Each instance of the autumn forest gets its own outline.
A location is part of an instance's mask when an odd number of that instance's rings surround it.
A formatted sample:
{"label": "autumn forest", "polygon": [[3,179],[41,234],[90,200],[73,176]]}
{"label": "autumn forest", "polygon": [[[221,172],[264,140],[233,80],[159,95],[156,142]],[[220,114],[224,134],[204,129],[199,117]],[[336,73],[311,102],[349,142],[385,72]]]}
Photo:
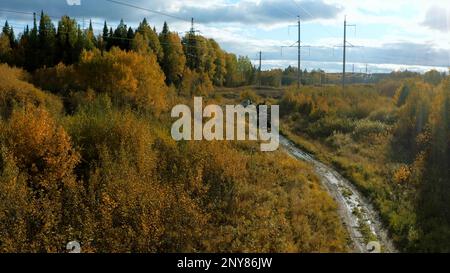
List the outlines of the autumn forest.
{"label": "autumn forest", "polygon": [[[5,22],[0,39],[0,252],[65,252],[68,241],[79,240],[84,252],[100,253],[121,252],[354,252],[347,226],[341,221],[338,202],[331,197],[312,165],[289,156],[282,147],[276,152],[261,152],[256,141],[174,141],[170,134],[172,106],[179,104],[191,105],[193,96],[202,96],[205,103],[236,104],[248,99],[257,104],[280,105],[280,131],[295,145],[336,170],[354,185],[373,206],[397,250],[401,252],[450,252],[450,76],[433,70],[426,73],[393,72],[374,82],[349,84],[343,89],[339,84],[318,82],[315,71],[302,71],[303,82],[299,89],[295,83],[296,69],[259,71],[248,57],[227,52],[214,40],[192,30],[182,34],[174,32],[166,22],[159,33],[149,20],[143,19],[137,28],[128,27],[123,19],[115,29],[105,22],[102,33],[96,35],[91,24],[83,30],[75,19],[64,16],[56,22],[42,11],[20,34]],[[374,239],[361,225],[360,230],[367,242]]]}

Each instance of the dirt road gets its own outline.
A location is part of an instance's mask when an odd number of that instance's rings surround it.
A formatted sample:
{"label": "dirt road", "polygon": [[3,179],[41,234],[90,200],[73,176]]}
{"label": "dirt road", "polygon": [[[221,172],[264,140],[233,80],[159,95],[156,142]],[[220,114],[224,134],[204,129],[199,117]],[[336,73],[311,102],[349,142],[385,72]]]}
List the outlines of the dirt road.
{"label": "dirt road", "polygon": [[299,149],[291,141],[280,135],[280,145],[286,150],[288,154],[297,159],[309,162],[314,168],[323,185],[338,204],[339,206],[339,214],[348,231],[354,246],[354,252],[360,252],[364,253],[371,252],[397,252],[381,222],[380,222],[378,214],[373,208],[371,204],[361,195],[354,185],[342,176],[332,168],[320,162],[311,155]]}

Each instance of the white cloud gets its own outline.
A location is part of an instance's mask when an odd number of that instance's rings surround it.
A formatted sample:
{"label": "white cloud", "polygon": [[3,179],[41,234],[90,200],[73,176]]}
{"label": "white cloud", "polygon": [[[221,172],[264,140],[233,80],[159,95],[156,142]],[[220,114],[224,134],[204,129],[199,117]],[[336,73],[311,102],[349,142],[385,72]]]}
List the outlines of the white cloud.
{"label": "white cloud", "polygon": [[433,6],[428,9],[424,22],[422,24],[432,29],[435,29],[444,32],[450,32],[450,7],[445,7]]}

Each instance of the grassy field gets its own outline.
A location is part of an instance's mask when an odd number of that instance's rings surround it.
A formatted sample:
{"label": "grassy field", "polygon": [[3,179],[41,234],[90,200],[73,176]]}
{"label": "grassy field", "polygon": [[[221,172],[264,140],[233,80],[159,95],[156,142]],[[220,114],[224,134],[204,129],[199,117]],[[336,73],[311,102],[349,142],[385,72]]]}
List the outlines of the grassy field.
{"label": "grassy field", "polygon": [[447,225],[450,219],[447,204],[444,200],[448,197],[448,122],[448,99],[450,86],[448,80],[436,85],[427,84],[420,79],[409,79],[393,90],[383,89],[385,83],[374,85],[351,85],[344,91],[339,87],[305,87],[299,91],[293,90],[286,91],[280,102],[282,115],[282,132],[301,147],[314,154],[323,161],[331,164],[356,185],[376,206],[397,245],[405,251],[448,251],[449,241]]}
{"label": "grassy field", "polygon": [[[450,220],[446,199],[448,198],[448,141],[448,99],[450,87],[448,79],[440,83],[430,84],[419,78],[413,78],[394,82],[389,79],[378,84],[362,85],[350,85],[344,92],[340,86],[308,86],[300,88],[270,89],[243,88],[234,94],[234,98],[240,99],[250,97],[258,103],[264,102],[280,104],[281,118],[281,132],[304,150],[313,154],[322,161],[333,166],[356,186],[377,208],[395,243],[404,251],[448,251],[449,241],[448,224]],[[231,91],[221,90],[225,98]]]}

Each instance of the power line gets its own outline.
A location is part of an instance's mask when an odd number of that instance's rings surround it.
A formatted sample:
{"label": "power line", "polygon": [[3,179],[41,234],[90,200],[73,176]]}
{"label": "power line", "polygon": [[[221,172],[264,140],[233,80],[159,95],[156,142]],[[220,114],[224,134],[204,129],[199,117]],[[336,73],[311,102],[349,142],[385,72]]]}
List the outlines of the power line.
{"label": "power line", "polygon": [[[105,0],[105,1],[141,10],[173,18],[184,21],[190,22],[191,20],[178,16],[163,12],[142,7],[122,1],[112,0]],[[298,29],[299,34],[299,38],[297,42],[298,52],[298,69],[300,75],[301,61],[301,47],[308,47],[301,44],[300,35],[300,19],[298,23],[299,24]],[[32,15],[35,13],[30,12],[11,10],[0,9],[0,11],[9,12],[20,14]],[[295,1],[292,1],[309,16],[314,20],[314,16],[306,9]],[[133,40],[128,38],[114,37],[108,37],[112,39],[129,40]],[[197,47],[189,44],[184,43],[184,47]],[[98,23],[91,20],[92,24],[104,25],[102,23]],[[226,29],[222,29],[223,31],[235,34],[231,32]],[[282,11],[291,16],[291,12]],[[276,8],[281,10],[280,6]],[[252,37],[248,39],[256,39]],[[239,36],[245,36],[244,34]],[[53,16],[48,16],[52,18]],[[297,81],[300,82],[300,80]],[[293,47],[295,46],[290,46]]]}
{"label": "power line", "polygon": [[[111,0],[104,0],[106,1],[117,4],[125,6],[130,7],[141,10],[153,13],[158,14],[172,18],[187,22],[191,23],[191,27],[193,23],[193,18],[189,19],[177,16],[162,12],[146,8],[142,7],[136,5],[121,1]],[[222,29],[222,31],[226,31],[226,32],[230,33],[232,32],[225,30],[227,29]],[[195,32],[199,32],[201,31],[195,30]],[[244,36],[246,35],[242,35],[240,36]],[[190,32],[189,30],[188,33]]]}
{"label": "power line", "polygon": [[[293,3],[307,14],[312,20],[316,19],[310,12],[299,3],[297,1],[293,0],[292,1]],[[328,29],[324,28],[324,30],[330,34],[330,36],[336,36],[336,34],[332,34]]]}
{"label": "power line", "polygon": [[121,1],[111,0],[105,0],[105,1],[113,3],[120,5],[134,8],[149,12],[161,15],[172,18],[184,21],[190,22],[190,19],[185,18],[170,14],[163,12],[158,11],[142,7],[136,6],[136,5]]}
{"label": "power line", "polygon": [[[176,19],[187,22],[191,22],[191,19],[186,18],[178,16],[163,12],[138,6],[127,2],[114,0],[105,0],[105,1],[120,5],[137,9],[157,14]],[[8,10],[0,10],[0,11],[9,12],[19,13],[22,14],[32,15],[35,13],[29,12],[24,12]],[[222,29],[222,31],[225,31],[231,34],[233,33],[225,29]],[[93,24],[103,25],[103,23],[97,23],[93,22]],[[249,38],[250,37],[245,35],[241,35],[239,36],[244,36]],[[48,17],[55,18],[59,18],[50,16]],[[196,31],[199,32],[201,31]],[[253,39],[255,38],[250,38]]]}
{"label": "power line", "polygon": [[[111,0],[104,0],[106,1],[117,4],[145,11],[153,13],[158,14],[172,18],[191,23],[192,17],[191,19],[185,18],[170,14],[150,9],[131,4],[123,1]],[[234,36],[234,33],[222,27],[221,31],[224,31],[229,33]],[[245,37],[249,39],[254,39],[254,37],[252,37],[242,34],[238,34],[242,37]]]}
{"label": "power line", "polygon": [[[104,0],[106,1],[117,4],[145,11],[158,14],[176,19],[178,19],[186,22],[193,23],[193,18],[189,19],[177,16],[162,12],[156,11],[154,10],[141,7],[126,2],[113,0]],[[220,30],[223,31],[227,32],[231,35],[232,35],[236,34],[224,28]],[[246,35],[242,34],[238,34],[242,37],[244,37],[248,39],[254,39],[254,37],[250,37]],[[197,30],[196,30],[196,32],[201,32]]]}
{"label": "power line", "polygon": [[[22,14],[27,15],[34,16],[35,12],[28,12],[24,11],[10,10],[0,9],[0,12],[6,12],[11,13]],[[61,17],[49,15],[50,14],[45,13],[49,18],[53,19],[58,20],[62,18],[62,15]],[[96,22],[95,20],[90,19],[91,23],[95,25],[99,25],[103,26],[104,25],[104,21],[103,23],[99,22]],[[81,18],[73,17],[72,17],[71,18],[75,19],[79,19]],[[70,16],[68,15],[63,15],[66,16],[70,17]]]}
{"label": "power line", "polygon": [[279,10],[288,15],[295,18],[296,16],[296,15],[292,13],[287,11],[276,5],[274,5],[272,6]]}
{"label": "power line", "polygon": [[[10,10],[0,9],[0,11],[7,12],[22,14],[30,15],[35,17],[36,13],[34,12],[28,12],[24,11]],[[15,28],[24,28],[28,26],[30,25],[26,23],[21,24],[13,23],[9,23],[9,26]],[[112,37],[108,37],[108,39],[121,40],[126,40],[131,41],[134,39],[123,37],[118,37],[110,36]],[[70,34],[70,32],[59,31],[57,26],[55,26],[55,34],[61,33],[62,34]],[[49,14],[44,14],[51,18],[56,19],[58,20],[62,18],[62,17],[47,15]],[[190,45],[182,42],[182,45],[186,47],[198,47],[194,45]],[[96,24],[104,26],[104,23],[96,23],[90,19],[89,19],[92,24]],[[168,43],[160,42],[160,44],[170,45],[174,43]],[[78,18],[72,17],[76,22]],[[200,32],[201,31],[193,30],[196,32]],[[48,32],[52,30],[44,30]],[[70,18],[70,16],[66,15],[63,16],[67,16]],[[80,26],[80,23],[79,25],[77,21],[77,25]],[[116,27],[117,28],[118,24]]]}
{"label": "power line", "polygon": [[301,9],[308,15],[313,19],[314,19],[314,16],[302,6],[297,2],[294,0],[292,0],[293,3]]}
{"label": "power line", "polygon": [[[298,29],[298,41],[295,43],[289,46],[282,46],[281,49],[281,56],[283,53],[283,48],[296,47],[297,47],[298,55],[297,57],[298,67],[297,84],[300,89],[301,83],[301,51],[302,47],[308,47],[309,49],[309,55],[311,46],[308,46],[302,45],[301,38],[301,25],[300,16],[296,16],[298,17],[298,23],[295,27],[299,28]],[[308,10],[298,3],[296,1],[292,0],[292,1],[295,5],[306,13],[311,19],[315,19],[314,17]],[[325,29],[331,36],[335,36],[336,35],[330,33],[327,29]],[[294,26],[290,26],[288,27],[292,27]]]}
{"label": "power line", "polygon": [[[57,20],[61,19],[63,16],[67,16],[70,18],[75,19],[79,21],[81,20],[82,21],[88,18],[82,17],[71,16],[68,14],[66,14],[62,16],[56,16],[45,13],[45,15],[46,15],[52,19]],[[12,13],[23,14],[33,16],[38,13],[32,12],[22,11],[12,10],[0,9],[0,12],[5,12]],[[90,18],[90,22],[94,25],[104,26],[105,21],[103,22],[97,21]],[[110,24],[109,24],[110,26],[112,25]],[[118,26],[116,25],[115,25],[116,27]]]}
{"label": "power line", "polygon": [[21,14],[32,15],[35,13],[31,12],[27,12],[21,11],[12,10],[0,9],[1,12],[5,12],[12,13]]}

